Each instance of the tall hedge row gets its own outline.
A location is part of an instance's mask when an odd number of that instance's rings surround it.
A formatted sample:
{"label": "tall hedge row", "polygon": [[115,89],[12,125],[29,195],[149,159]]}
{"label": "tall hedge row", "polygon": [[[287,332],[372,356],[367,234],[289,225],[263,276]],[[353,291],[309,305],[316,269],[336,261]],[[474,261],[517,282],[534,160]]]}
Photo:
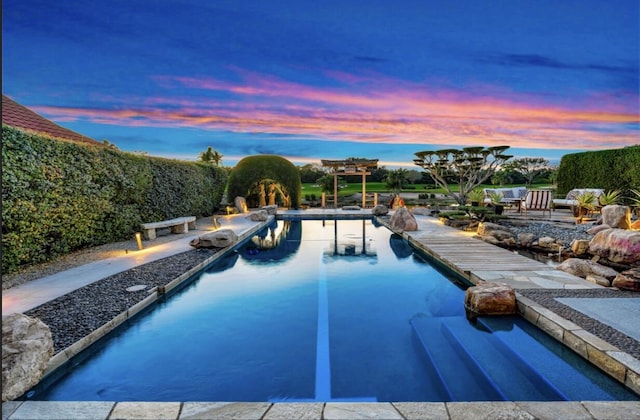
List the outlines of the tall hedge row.
{"label": "tall hedge row", "polygon": [[24,265],[46,261],[78,249],[131,238],[134,232],[138,231],[140,223],[157,221],[180,216],[210,216],[219,205],[226,185],[227,174],[225,170],[206,164],[135,155],[107,148],[65,142],[28,133],[3,125],[2,132],[2,272],[9,273]]}
{"label": "tall hedge row", "polygon": [[558,172],[557,183],[557,192],[564,195],[573,188],[601,188],[605,190],[620,190],[624,192],[630,189],[640,189],[640,146],[630,146],[620,149],[613,149],[601,151],[586,152],[564,155],[561,160]]}

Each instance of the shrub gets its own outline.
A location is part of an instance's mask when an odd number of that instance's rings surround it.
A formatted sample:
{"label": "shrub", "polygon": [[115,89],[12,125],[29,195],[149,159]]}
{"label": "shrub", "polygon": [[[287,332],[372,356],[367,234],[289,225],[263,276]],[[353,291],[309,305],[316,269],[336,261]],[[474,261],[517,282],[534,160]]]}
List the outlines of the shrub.
{"label": "shrub", "polygon": [[557,179],[557,192],[561,195],[567,194],[571,189],[580,188],[600,188],[606,190],[612,190],[629,191],[640,186],[640,146],[630,146],[621,149],[617,149],[569,154],[563,156],[560,162]]}
{"label": "shrub", "polygon": [[136,155],[98,146],[65,142],[29,133],[3,125],[2,132],[2,273],[9,273],[24,265],[46,261],[77,249],[131,238],[142,222],[151,222],[184,215],[207,216],[219,205],[227,179],[227,171],[207,164],[177,161]]}
{"label": "shrub", "polygon": [[296,209],[300,207],[302,186],[298,169],[289,161],[279,156],[271,155],[256,155],[244,158],[237,163],[229,176],[228,193],[229,200],[233,200],[237,196],[245,197],[248,202],[253,201],[257,201],[255,195],[255,189],[257,184],[264,181],[277,183],[280,184],[283,190],[288,196],[291,207]]}

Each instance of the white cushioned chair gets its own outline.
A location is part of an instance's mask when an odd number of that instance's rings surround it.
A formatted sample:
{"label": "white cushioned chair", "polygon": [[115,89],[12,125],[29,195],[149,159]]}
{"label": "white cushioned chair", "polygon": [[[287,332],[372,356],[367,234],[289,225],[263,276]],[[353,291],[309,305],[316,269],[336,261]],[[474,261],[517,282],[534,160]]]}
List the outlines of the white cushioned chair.
{"label": "white cushioned chair", "polygon": [[553,199],[553,209],[560,208],[568,208],[573,209],[578,203],[576,197],[585,192],[593,192],[598,199],[603,193],[605,189],[594,189],[586,188],[584,189],[573,189],[569,191],[564,199]]}

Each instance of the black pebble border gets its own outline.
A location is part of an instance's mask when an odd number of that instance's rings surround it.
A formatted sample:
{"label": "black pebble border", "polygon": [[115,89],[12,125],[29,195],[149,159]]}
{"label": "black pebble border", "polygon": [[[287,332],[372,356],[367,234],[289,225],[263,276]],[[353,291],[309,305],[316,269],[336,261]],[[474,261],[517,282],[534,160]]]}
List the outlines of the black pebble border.
{"label": "black pebble border", "polygon": [[565,319],[570,321],[582,328],[586,331],[602,339],[634,357],[640,360],[640,342],[607,325],[600,322],[556,300],[558,298],[640,298],[640,293],[628,291],[623,291],[616,289],[573,289],[569,290],[561,289],[519,289],[517,292],[543,306]]}
{"label": "black pebble border", "polygon": [[[44,304],[26,312],[25,315],[38,318],[50,328],[54,344],[54,352],[58,353],[89,334],[147,297],[154,287],[164,286],[214,255],[219,249],[203,249],[192,250],[145,264],[116,274],[90,284]],[[126,289],[136,285],[148,286],[143,290],[129,293]]]}

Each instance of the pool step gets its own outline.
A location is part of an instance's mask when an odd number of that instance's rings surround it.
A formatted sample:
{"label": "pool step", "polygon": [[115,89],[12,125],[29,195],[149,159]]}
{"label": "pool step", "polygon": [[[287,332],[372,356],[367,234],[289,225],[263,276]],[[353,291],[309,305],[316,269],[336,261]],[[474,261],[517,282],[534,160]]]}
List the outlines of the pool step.
{"label": "pool step", "polygon": [[[584,361],[581,357],[526,321],[518,318],[504,317],[478,317],[478,324],[490,331],[497,343],[505,345],[518,355],[536,371],[555,384],[562,395],[568,400],[572,401],[582,399],[603,400],[603,389],[607,389],[607,384],[598,382],[610,380],[599,375],[595,367],[585,371]],[[615,400],[620,397],[611,393],[609,400]]]}
{"label": "pool step", "polygon": [[[442,325],[443,332],[460,348],[469,353],[469,358],[479,365],[483,371],[493,380],[502,391],[507,400],[554,401],[566,401],[567,397],[555,385],[551,383],[530,363],[525,355],[521,355],[491,331],[480,328],[473,328],[464,317],[446,319]],[[534,359],[544,357],[544,352],[530,357]],[[533,340],[529,338],[526,342],[529,346]]]}
{"label": "pool step", "polygon": [[544,379],[535,367],[527,362],[527,357],[522,357],[497,336],[487,330],[477,329],[470,325],[465,316],[436,318],[422,317],[413,318],[411,322],[414,331],[422,345],[428,360],[437,373],[451,401],[506,400],[531,400],[552,401],[567,400],[566,395],[555,386]]}
{"label": "pool step", "polygon": [[449,338],[442,333],[442,324],[447,318],[434,318],[417,316],[410,320],[414,332],[419,340],[431,367],[435,372],[439,380],[439,385],[445,395],[444,399],[450,401],[495,401],[506,400],[504,395],[497,386],[467,354],[459,349],[454,350],[453,345]]}

